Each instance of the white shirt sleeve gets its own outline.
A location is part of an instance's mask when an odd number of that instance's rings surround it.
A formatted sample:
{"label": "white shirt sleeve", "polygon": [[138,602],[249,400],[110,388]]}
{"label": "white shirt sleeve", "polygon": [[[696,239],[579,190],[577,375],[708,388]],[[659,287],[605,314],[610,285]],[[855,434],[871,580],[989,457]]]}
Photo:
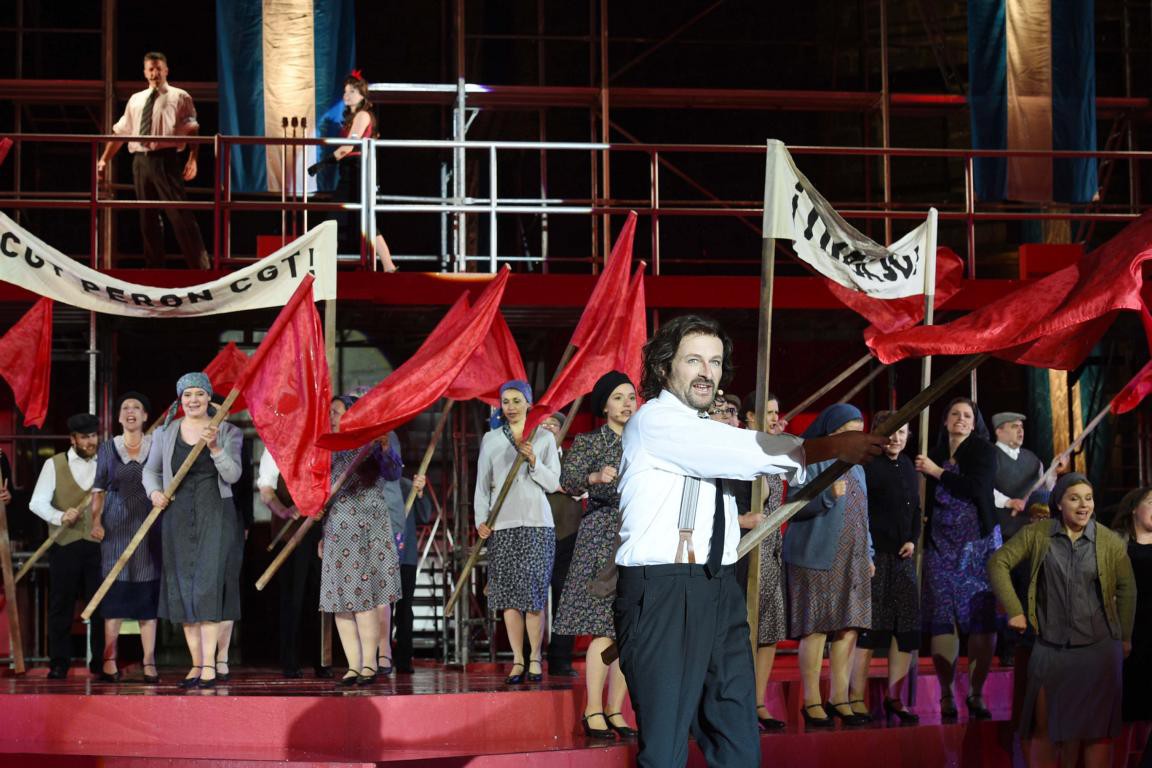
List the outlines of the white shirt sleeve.
{"label": "white shirt sleeve", "polygon": [[269,451],[266,448],[259,462],[257,477],[257,488],[267,488],[274,489],[277,487],[280,473],[274,459]]}
{"label": "white shirt sleeve", "polygon": [[36,515],[52,525],[60,525],[63,517],[63,511],[55,508],[51,503],[55,492],[56,479],[54,465],[54,461],[50,459],[45,462],[38,477],[30,502],[29,507]]}
{"label": "white shirt sleeve", "polygon": [[531,478],[547,493],[556,492],[560,486],[559,479],[561,471],[559,453],[553,436],[545,430],[540,430],[539,435],[533,444],[534,451],[536,455],[536,465],[529,468]]}
{"label": "white shirt sleeve", "polygon": [[493,456],[496,444],[488,436],[494,433],[490,432],[485,435],[486,439],[482,439],[478,461],[475,495],[474,500],[474,518],[477,525],[486,521],[491,507],[493,474]]}
{"label": "white shirt sleeve", "polygon": [[996,507],[1001,508],[1006,508],[1010,500],[1008,496],[1002,493],[999,490],[993,489],[994,497],[994,502]]}

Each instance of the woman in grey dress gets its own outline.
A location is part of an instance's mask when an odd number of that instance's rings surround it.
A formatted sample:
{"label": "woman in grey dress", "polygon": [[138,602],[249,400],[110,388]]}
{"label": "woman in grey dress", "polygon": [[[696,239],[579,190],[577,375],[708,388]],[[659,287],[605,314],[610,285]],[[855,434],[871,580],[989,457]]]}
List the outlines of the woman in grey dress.
{"label": "woman in grey dress", "polygon": [[[374,683],[378,672],[377,659],[381,627],[379,608],[391,610],[391,606],[401,595],[399,559],[385,495],[386,483],[380,442],[340,488],[324,520],[324,533],[318,551],[323,561],[321,572],[320,611],[334,614],[335,623],[349,669],[337,683],[343,686]],[[332,431],[339,431],[341,417],[356,401],[355,397],[344,395],[333,400],[330,409]],[[349,467],[358,451],[333,452],[331,469],[333,482]],[[381,439],[387,444],[388,435]]]}
{"label": "woman in grey dress", "polygon": [[[143,433],[150,408],[148,398],[136,392],[129,392],[118,398],[116,411],[123,431],[121,435],[101,444],[98,452],[96,477],[92,489],[92,537],[101,542],[101,574],[106,576],[150,512],[152,506],[141,480],[153,437]],[[159,683],[155,654],[160,572],[160,533],[154,527],[142,544],[131,557],[100,605],[105,627],[105,645],[100,680],[115,683],[120,677],[117,661],[117,643],[123,619],[138,620],[143,651],[142,666],[146,683]]]}
{"label": "woman in grey dress", "polygon": [[[193,665],[180,686],[210,688],[216,684],[215,651],[222,621],[240,619],[239,566],[234,560],[241,556],[242,531],[230,487],[240,478],[242,430],[224,421],[215,427],[210,425],[215,408],[209,404],[213,389],[207,376],[199,371],[181,376],[176,388],[185,416],[174,421],[175,403],[162,430],[154,437],[142,480],[153,505],[165,509],[161,523],[162,559],[158,615],[182,626]],[[206,443],[171,500],[163,492],[198,442]]]}
{"label": "woman in grey dress", "polygon": [[[1031,625],[1038,635],[1029,660],[1027,687],[1020,717],[1020,732],[1032,765],[1077,765],[1082,751],[1085,768],[1104,768],[1112,764],[1113,741],[1121,732],[1121,686],[1123,657],[1130,651],[1136,604],[1136,586],[1132,566],[1121,537],[1094,520],[1093,488],[1084,474],[1070,473],[1059,478],[1048,499],[1053,518],[1027,525],[989,558],[988,571],[992,588],[1008,614],[1008,626],[1022,633]],[[1029,561],[1028,606],[1022,606],[1011,581],[1011,568]]]}

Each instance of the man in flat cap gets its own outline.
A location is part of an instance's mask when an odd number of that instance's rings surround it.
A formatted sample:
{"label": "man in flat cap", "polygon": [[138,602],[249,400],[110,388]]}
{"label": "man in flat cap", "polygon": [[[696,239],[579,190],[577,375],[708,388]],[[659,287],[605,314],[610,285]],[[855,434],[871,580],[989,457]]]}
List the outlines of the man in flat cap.
{"label": "man in flat cap", "polygon": [[[49,679],[66,679],[72,653],[71,634],[78,599],[89,601],[101,582],[100,544],[92,537],[91,489],[96,475],[99,421],[88,412],[70,416],[67,422],[71,446],[66,452],[56,454],[43,465],[29,504],[31,511],[48,523],[50,535],[62,527],[66,528],[48,553],[50,586],[48,617],[48,635],[50,662]],[[103,623],[97,612],[90,624],[92,672],[97,671],[104,647]]]}

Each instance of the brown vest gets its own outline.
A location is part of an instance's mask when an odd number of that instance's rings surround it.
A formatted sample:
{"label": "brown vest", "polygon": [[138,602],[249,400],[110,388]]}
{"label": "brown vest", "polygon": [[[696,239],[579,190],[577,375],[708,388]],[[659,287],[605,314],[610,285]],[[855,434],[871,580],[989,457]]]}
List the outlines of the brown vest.
{"label": "brown vest", "polygon": [[[82,540],[95,541],[91,536],[92,516],[89,492],[82,489],[75,480],[71,472],[66,452],[57,454],[50,460],[54,463],[55,477],[55,490],[51,502],[53,507],[60,510],[66,510],[71,507],[81,508],[81,518],[72,526],[67,528],[59,537],[57,544],[63,546]],[[49,525],[50,535],[62,526]],[[85,503],[85,496],[89,497]]]}

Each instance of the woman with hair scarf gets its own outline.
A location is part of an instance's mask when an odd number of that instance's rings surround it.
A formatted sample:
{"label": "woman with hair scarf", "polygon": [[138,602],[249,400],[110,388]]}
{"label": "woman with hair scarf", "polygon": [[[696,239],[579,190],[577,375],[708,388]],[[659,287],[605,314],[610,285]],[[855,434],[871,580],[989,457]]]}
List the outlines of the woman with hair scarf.
{"label": "woman with hair scarf", "polygon": [[[480,448],[474,504],[474,515],[480,538],[488,540],[489,564],[488,602],[491,611],[501,612],[515,661],[505,683],[539,682],[542,678],[541,642],[543,611],[547,604],[556,544],[553,519],[547,494],[559,489],[560,461],[555,439],[547,430],[538,429],[532,437],[524,434],[525,421],[532,402],[532,389],[525,381],[509,380],[500,387],[500,409],[494,417],[499,425],[484,435]],[[494,527],[489,527],[486,522],[499,489],[518,455],[525,458],[510,489]],[[530,644],[530,657],[526,665],[523,656],[525,630]]]}
{"label": "woman with hair scarf", "polygon": [[[390,443],[391,432],[374,446],[372,451],[346,481],[335,498],[324,520],[324,533],[318,551],[323,561],[321,573],[320,610],[334,615],[335,623],[349,669],[337,683],[342,686],[367,685],[375,682],[378,673],[383,615],[401,595],[399,556],[388,509],[388,483],[399,479],[399,469],[388,451],[380,443]],[[358,399],[348,394],[333,399],[330,409],[331,429],[338,433],[342,416]],[[348,450],[332,453],[331,475],[334,482],[349,467],[358,451]]]}
{"label": "woman with hair scarf", "polygon": [[968,661],[969,691],[966,702],[971,719],[990,719],[982,694],[994,652],[997,623],[996,600],[988,583],[987,560],[1002,544],[993,497],[996,464],[995,449],[989,441],[987,428],[975,402],[961,396],[948,403],[939,437],[927,455],[916,456],[915,468],[927,477],[921,610],[925,631],[931,635],[931,652],[941,689],[940,712],[942,719],[958,716],[953,689],[960,633],[968,634]]}
{"label": "woman with hair scarf", "polygon": [[[853,712],[849,698],[851,664],[858,630],[870,626],[871,612],[872,543],[868,527],[868,507],[865,478],[861,466],[853,466],[849,472],[794,516],[783,539],[783,559],[786,564],[791,636],[800,638],[799,661],[804,698],[802,716],[808,727],[830,727],[837,716],[846,725],[864,724],[871,718]],[[841,403],[826,407],[802,436],[807,439],[863,430],[863,416],[855,406]],[[827,709],[822,703],[819,684],[825,643],[829,643],[830,695]],[[834,462],[830,460],[808,465],[804,477],[813,479]]]}
{"label": "woman with hair scarf", "polygon": [[[243,549],[242,526],[234,504],[232,485],[240,479],[242,430],[226,422],[209,426],[215,409],[210,403],[212,387],[208,377],[200,371],[182,375],[175,388],[185,415],[173,421],[177,404],[170,409],[164,427],[153,439],[142,479],[154,507],[166,508],[161,521],[162,564],[158,615],[182,626],[193,664],[180,686],[208,688],[216,684],[215,654],[222,622],[240,619],[239,575]],[[207,448],[201,451],[171,501],[164,492],[195,445],[203,440]]]}

